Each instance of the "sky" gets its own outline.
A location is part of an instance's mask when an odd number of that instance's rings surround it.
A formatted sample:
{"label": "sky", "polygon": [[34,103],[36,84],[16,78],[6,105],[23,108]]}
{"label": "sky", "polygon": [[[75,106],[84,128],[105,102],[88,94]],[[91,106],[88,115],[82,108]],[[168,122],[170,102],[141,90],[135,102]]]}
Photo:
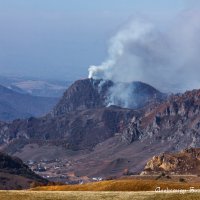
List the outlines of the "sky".
{"label": "sky", "polygon": [[63,80],[73,80],[87,77],[88,71],[88,66],[100,64],[106,57],[109,38],[116,33],[119,28],[131,18],[137,16],[141,16],[150,20],[154,21],[162,27],[162,24],[176,16],[180,11],[188,8],[194,5],[199,1],[173,0],[104,0],[39,0],[0,0],[0,74],[5,75],[26,76],[39,78]]}

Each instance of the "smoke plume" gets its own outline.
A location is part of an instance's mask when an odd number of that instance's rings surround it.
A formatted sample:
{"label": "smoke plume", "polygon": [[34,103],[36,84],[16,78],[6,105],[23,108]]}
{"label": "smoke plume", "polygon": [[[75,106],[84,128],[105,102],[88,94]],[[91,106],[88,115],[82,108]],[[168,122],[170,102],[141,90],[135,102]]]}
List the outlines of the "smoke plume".
{"label": "smoke plume", "polygon": [[[115,36],[111,38],[108,53],[108,57],[100,66],[89,66],[89,78],[98,79],[96,78],[109,79],[116,83],[121,82],[141,81],[150,84],[160,90],[170,92],[181,92],[189,89],[200,88],[200,80],[199,76],[200,70],[200,12],[196,10],[188,10],[183,12],[175,19],[171,22],[161,27],[155,24],[142,20],[134,19],[123,27]],[[123,99],[127,99],[127,94]],[[114,90],[112,94],[116,94]]]}

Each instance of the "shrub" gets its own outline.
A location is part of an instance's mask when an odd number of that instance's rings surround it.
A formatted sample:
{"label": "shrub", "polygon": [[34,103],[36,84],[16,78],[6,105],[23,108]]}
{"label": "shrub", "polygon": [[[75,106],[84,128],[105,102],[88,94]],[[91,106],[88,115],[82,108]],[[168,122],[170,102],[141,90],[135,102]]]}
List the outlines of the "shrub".
{"label": "shrub", "polygon": [[179,178],[179,182],[186,182],[184,178]]}

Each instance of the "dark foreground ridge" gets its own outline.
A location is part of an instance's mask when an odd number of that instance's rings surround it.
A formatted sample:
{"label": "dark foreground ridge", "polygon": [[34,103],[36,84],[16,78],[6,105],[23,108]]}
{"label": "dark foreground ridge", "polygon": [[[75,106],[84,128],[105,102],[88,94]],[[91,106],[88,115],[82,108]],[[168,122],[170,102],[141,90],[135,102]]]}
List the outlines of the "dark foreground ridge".
{"label": "dark foreground ridge", "polygon": [[8,155],[1,152],[0,153],[0,189],[23,189],[30,188],[32,184],[42,185],[46,184],[49,182],[36,174],[31,170],[30,170],[28,166],[23,163],[22,160],[16,157],[12,157]]}

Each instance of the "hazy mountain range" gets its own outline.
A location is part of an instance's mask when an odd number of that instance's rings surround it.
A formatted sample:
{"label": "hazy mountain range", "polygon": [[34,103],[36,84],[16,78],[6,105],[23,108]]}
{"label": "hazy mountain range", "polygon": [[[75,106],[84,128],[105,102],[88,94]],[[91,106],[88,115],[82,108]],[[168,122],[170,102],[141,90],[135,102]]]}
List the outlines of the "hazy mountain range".
{"label": "hazy mountain range", "polygon": [[27,118],[33,116],[37,117],[42,116],[50,112],[53,107],[57,102],[60,97],[61,97],[68,86],[69,82],[55,81],[40,80],[20,77],[16,77],[0,76],[0,120],[4,121],[17,119],[22,118]]}
{"label": "hazy mountain range", "polygon": [[33,95],[19,93],[17,92],[0,85],[0,120],[8,120],[12,120],[22,118],[27,118],[33,116],[42,116],[49,112],[57,102],[58,98],[47,97],[31,96]]}
{"label": "hazy mountain range", "polygon": [[29,94],[34,96],[51,97],[61,97],[64,92],[69,85],[70,85],[71,81],[66,81],[50,80],[46,80],[31,78],[24,77],[4,76],[0,76],[0,85],[7,87],[7,88],[22,94]]}

